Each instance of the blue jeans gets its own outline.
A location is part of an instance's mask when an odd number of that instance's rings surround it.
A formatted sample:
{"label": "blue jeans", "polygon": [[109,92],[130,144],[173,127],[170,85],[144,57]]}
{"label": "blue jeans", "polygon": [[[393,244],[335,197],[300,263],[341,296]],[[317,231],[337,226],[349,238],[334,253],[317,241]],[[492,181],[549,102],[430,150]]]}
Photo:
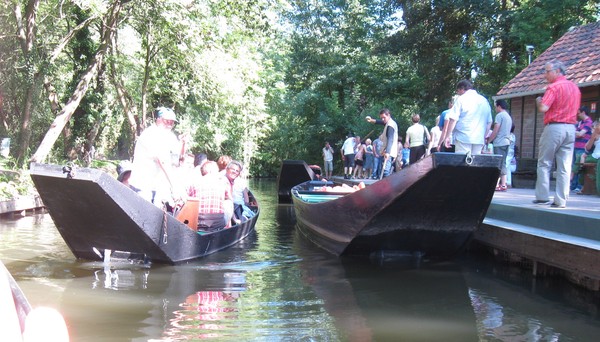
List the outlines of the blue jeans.
{"label": "blue jeans", "polygon": [[374,178],[379,178],[380,171],[382,159],[384,158],[380,157],[374,157],[373,162],[373,171],[371,177]]}
{"label": "blue jeans", "polygon": [[392,167],[394,163],[395,158],[390,156],[383,167],[383,177],[381,178],[384,178],[388,176],[392,173]]}

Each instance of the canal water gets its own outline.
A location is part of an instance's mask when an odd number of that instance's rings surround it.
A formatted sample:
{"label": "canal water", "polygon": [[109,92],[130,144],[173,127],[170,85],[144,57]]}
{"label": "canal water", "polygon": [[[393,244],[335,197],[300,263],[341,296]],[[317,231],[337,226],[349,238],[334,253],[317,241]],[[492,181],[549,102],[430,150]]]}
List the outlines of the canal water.
{"label": "canal water", "polygon": [[66,319],[72,341],[180,341],[184,340],[247,341],[598,341],[600,335],[599,298],[597,294],[582,290],[559,279],[533,279],[528,271],[495,262],[482,255],[468,254],[451,262],[432,264],[411,260],[389,253],[372,259],[338,258],[322,252],[296,233],[292,206],[277,204],[276,185],[272,180],[251,181],[251,186],[261,203],[261,212],[255,234],[236,246],[203,259],[177,266],[104,265],[98,262],[80,261],[74,258],[56,230],[50,217],[44,214],[15,219],[0,219],[0,258],[11,272],[33,306],[50,306],[58,309]]}

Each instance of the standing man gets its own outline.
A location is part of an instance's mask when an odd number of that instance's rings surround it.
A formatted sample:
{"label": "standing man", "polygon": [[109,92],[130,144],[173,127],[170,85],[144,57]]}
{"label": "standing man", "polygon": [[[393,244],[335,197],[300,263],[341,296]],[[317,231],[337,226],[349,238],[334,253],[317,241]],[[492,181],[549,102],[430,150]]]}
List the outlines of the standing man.
{"label": "standing man", "polygon": [[581,96],[579,88],[572,82],[567,80],[565,76],[566,67],[560,60],[554,60],[545,64],[545,78],[549,84],[543,97],[536,97],[537,111],[544,113],[544,128],[540,138],[535,193],[536,198],[532,203],[539,204],[549,204],[549,187],[551,170],[555,160],[557,165],[556,180],[556,190],[552,208],[565,208],[569,193],[569,184],[575,137],[575,125],[577,118],[577,110],[580,106]]}
{"label": "standing man", "polygon": [[389,176],[392,171],[392,166],[398,155],[398,127],[396,122],[391,117],[390,109],[384,108],[379,112],[380,120],[372,119],[369,115],[365,119],[370,123],[385,125],[384,129],[379,138],[382,142],[382,153],[383,159],[382,174],[382,178]]}
{"label": "standing man", "polygon": [[382,165],[382,161],[383,159],[381,155],[382,147],[382,141],[381,141],[378,136],[373,142],[373,171],[371,177],[373,179],[377,179],[381,178],[379,176],[381,172]]}
{"label": "standing man", "polygon": [[130,186],[142,197],[159,207],[162,207],[164,201],[172,199],[172,195],[174,191],[174,180],[173,167],[178,165],[181,155],[183,147],[183,140],[181,143],[172,131],[176,119],[176,115],[172,109],[164,107],[159,107],[156,111],[156,117],[155,124],[145,129],[139,137],[135,146],[131,174],[129,181]]}
{"label": "standing man", "polygon": [[333,160],[334,150],[330,145],[328,141],[325,141],[325,146],[322,150],[322,154],[324,159],[324,164],[325,178],[330,179],[332,175],[333,167]]}
{"label": "standing man", "polygon": [[349,133],[345,140],[341,149],[341,153],[344,164],[344,179],[350,179],[352,175],[353,165],[354,167],[355,147],[355,141],[354,134]]}
{"label": "standing man", "polygon": [[451,133],[453,135],[456,153],[463,153],[480,154],[484,146],[486,133],[490,130],[492,122],[491,108],[486,98],[479,94],[474,90],[471,82],[467,80],[462,80],[457,85],[456,90],[459,97],[456,99],[452,108],[446,117],[440,140],[440,144],[444,144],[446,148],[450,148],[450,145],[446,144],[446,139]]}
{"label": "standing man", "polygon": [[499,182],[496,188],[496,191],[507,191],[507,165],[506,161],[509,147],[511,142],[510,135],[511,135],[512,119],[506,110],[508,106],[505,100],[495,100],[495,109],[497,113],[495,120],[495,124],[492,132],[486,140],[486,144],[492,142],[493,142],[493,150],[494,154],[502,155],[503,162],[501,168],[501,174]]}

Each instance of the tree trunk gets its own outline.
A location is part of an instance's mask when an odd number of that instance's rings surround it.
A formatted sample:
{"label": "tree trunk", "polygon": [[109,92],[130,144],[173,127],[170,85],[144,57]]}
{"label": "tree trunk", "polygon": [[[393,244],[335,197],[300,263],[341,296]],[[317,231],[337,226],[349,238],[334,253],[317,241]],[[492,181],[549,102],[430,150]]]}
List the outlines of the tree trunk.
{"label": "tree trunk", "polygon": [[105,21],[106,24],[103,29],[104,30],[100,46],[90,65],[82,76],[73,94],[66,105],[62,109],[51,125],[49,129],[37,150],[30,160],[32,162],[43,162],[47,157],[57,139],[61,132],[68,122],[78,106],[81,100],[86,93],[90,83],[97,73],[110,42],[110,40],[115,31],[122,3],[118,0],[113,3]]}
{"label": "tree trunk", "polygon": [[141,93],[142,103],[142,113],[140,126],[142,127],[142,130],[146,128],[147,112],[148,107],[147,106],[147,90],[150,72],[150,68],[151,60],[153,57],[153,53],[151,47],[151,37],[150,33],[147,33],[147,40],[146,55],[144,69],[144,75],[142,83]]}
{"label": "tree trunk", "polygon": [[[132,98],[126,89],[117,73],[117,65],[112,61],[111,66],[110,79],[116,90],[118,100],[122,107],[128,121],[130,134],[132,137],[136,135],[139,130],[138,117],[138,111]],[[117,47],[116,34],[111,41],[111,50],[113,54],[118,54]]]}
{"label": "tree trunk", "polygon": [[16,154],[17,161],[21,163],[25,156],[29,148],[31,133],[30,123],[32,110],[33,112],[36,85],[39,80],[39,72],[33,70],[34,66],[32,52],[33,45],[34,41],[36,24],[36,15],[39,4],[39,0],[29,0],[25,12],[24,18],[22,17],[21,8],[19,2],[15,3],[14,13],[17,25],[17,36],[20,42],[21,48],[24,58],[27,62],[26,72],[28,73],[27,77],[29,81],[25,94],[25,98],[21,108],[22,108],[20,120],[19,142]]}

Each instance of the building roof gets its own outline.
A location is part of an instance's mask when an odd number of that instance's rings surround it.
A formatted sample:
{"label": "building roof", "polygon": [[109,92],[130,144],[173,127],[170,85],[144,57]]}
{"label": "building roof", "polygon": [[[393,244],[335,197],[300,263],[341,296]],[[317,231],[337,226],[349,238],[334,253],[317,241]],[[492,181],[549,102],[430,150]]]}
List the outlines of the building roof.
{"label": "building roof", "polygon": [[556,59],[561,60],[567,68],[566,77],[576,83],[580,88],[600,84],[600,22],[577,27],[570,30],[539,56],[501,89],[495,97],[496,99],[509,98],[539,94],[543,93],[547,85],[544,75],[544,67],[546,63]]}

